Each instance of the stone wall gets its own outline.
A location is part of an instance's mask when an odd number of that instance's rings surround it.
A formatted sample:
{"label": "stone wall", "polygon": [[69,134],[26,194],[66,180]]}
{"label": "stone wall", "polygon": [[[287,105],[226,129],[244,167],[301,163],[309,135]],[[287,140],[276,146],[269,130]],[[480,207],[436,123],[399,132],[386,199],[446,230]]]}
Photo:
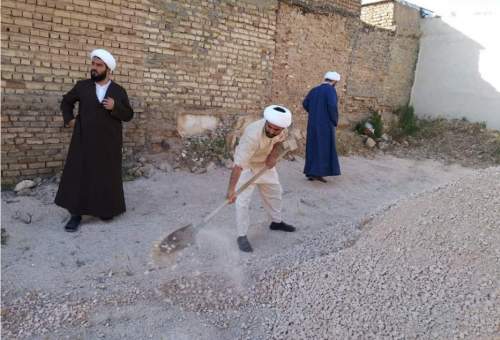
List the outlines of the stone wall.
{"label": "stone wall", "polygon": [[54,173],[62,168],[71,132],[63,127],[59,106],[62,95],[70,89],[77,80],[88,77],[89,51],[100,46],[108,49],[117,57],[118,65],[113,78],[127,90],[136,114],[135,118],[125,125],[125,154],[130,155],[138,151],[159,152],[172,150],[172,146],[179,137],[201,132],[219,125],[232,126],[239,116],[259,115],[263,107],[273,102],[285,104],[294,111],[298,127],[304,129],[306,116],[301,107],[301,102],[308,89],[317,84],[326,70],[335,69],[344,76],[338,88],[344,125],[364,116],[370,107],[381,108],[404,99],[407,83],[396,81],[412,76],[413,68],[405,65],[413,52],[406,48],[405,42],[397,43],[393,32],[363,24],[359,18],[361,7],[359,0],[286,0],[280,1],[234,0],[209,1],[195,0],[108,0],[104,1],[72,0],[3,0],[2,5],[2,178],[6,181]]}

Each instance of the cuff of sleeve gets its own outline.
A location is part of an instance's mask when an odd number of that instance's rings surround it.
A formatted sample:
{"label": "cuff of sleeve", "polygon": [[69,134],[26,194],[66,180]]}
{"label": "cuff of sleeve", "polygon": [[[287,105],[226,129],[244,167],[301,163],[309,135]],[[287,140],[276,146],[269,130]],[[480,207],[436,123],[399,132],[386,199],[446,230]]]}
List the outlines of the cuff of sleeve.
{"label": "cuff of sleeve", "polygon": [[236,166],[241,167],[239,168],[244,168],[248,167],[248,162],[243,162],[239,160],[235,159],[233,164]]}
{"label": "cuff of sleeve", "polygon": [[76,118],[72,117],[71,118],[67,118],[69,119],[65,118],[63,120],[63,126],[65,127],[69,127],[69,122],[73,120],[74,119]]}
{"label": "cuff of sleeve", "polygon": [[112,116],[116,118],[119,118],[119,112],[121,111],[121,107],[119,103],[115,99],[115,104],[112,110],[109,111]]}

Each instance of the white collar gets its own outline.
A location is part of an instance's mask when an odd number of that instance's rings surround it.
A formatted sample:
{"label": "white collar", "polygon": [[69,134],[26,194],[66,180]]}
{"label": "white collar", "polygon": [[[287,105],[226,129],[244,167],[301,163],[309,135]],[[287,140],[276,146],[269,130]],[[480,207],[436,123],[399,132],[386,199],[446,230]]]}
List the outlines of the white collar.
{"label": "white collar", "polygon": [[109,80],[106,84],[102,85],[99,85],[97,82],[95,83],[97,87],[99,87],[104,88],[109,86],[111,82],[111,80]]}

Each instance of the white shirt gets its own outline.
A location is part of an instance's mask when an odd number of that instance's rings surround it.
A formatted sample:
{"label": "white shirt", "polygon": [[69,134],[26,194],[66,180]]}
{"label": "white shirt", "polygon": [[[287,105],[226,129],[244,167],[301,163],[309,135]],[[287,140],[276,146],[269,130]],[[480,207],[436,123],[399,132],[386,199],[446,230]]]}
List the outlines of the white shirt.
{"label": "white shirt", "polygon": [[100,102],[102,103],[108,88],[111,83],[111,80],[109,80],[107,84],[102,85],[97,84],[99,83],[95,83],[96,87],[96,95],[99,101]]}
{"label": "white shirt", "polygon": [[265,166],[265,160],[272,150],[275,144],[279,142],[283,142],[286,138],[288,134],[286,128],[278,135],[273,138],[267,137],[265,133],[265,126],[266,120],[262,119],[248,125],[245,130],[234,153],[234,163],[244,169],[250,169],[255,170]]}

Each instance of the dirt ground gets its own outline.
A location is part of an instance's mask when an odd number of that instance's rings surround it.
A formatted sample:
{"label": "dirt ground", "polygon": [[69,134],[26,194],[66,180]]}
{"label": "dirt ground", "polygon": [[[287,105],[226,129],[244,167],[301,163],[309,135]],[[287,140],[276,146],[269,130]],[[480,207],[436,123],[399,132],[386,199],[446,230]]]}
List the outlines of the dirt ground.
{"label": "dirt ground", "polygon": [[[366,148],[361,137],[350,133],[338,133],[338,147],[344,156],[341,160],[342,176],[332,179],[326,184],[306,181],[302,173],[304,161],[300,157],[282,162],[278,167],[284,191],[283,200],[284,219],[298,228],[297,233],[285,234],[267,229],[269,222],[256,193],[254,197],[252,225],[248,234],[255,253],[245,254],[237,250],[234,207],[227,207],[198,234],[196,245],[176,256],[154,262],[151,256],[154,243],[176,228],[198,221],[223,200],[229,174],[227,167],[203,164],[203,149],[196,161],[184,168],[181,164],[137,165],[130,174],[133,179],[138,170],[141,177],[125,183],[127,212],[109,223],[85,216],[81,230],[74,234],[63,232],[63,226],[68,218],[67,212],[53,204],[57,184],[53,180],[45,181],[23,197],[9,191],[2,191],[2,308],[2,336],[6,339],[253,339],[290,338],[288,331],[316,334],[314,325],[305,327],[302,308],[310,308],[320,319],[324,310],[313,309],[317,295],[303,296],[309,289],[329,295],[324,286],[317,286],[317,282],[327,282],[323,269],[342,268],[341,262],[371,251],[362,244],[376,244],[369,230],[385,230],[389,224],[399,233],[391,213],[403,221],[407,211],[417,199],[424,212],[426,199],[438,199],[441,189],[480,174],[481,169],[500,164],[499,133],[484,129],[481,125],[458,121],[438,121],[421,129],[417,135],[401,139],[395,138],[383,148]],[[348,317],[346,338],[363,330]],[[318,280],[291,282],[284,274],[292,269],[293,277],[307,276]],[[353,285],[361,284],[362,279],[347,273]],[[474,192],[479,202],[491,193]],[[498,221],[500,214],[493,209],[490,219]],[[288,311],[291,301],[305,301]],[[450,202],[465,191],[458,187]],[[345,280],[338,278],[335,289],[342,288]],[[414,228],[422,227],[422,219],[417,216]],[[468,205],[458,210],[480,209]],[[448,209],[443,205],[439,208],[444,216]],[[364,284],[368,285],[374,282],[370,275]],[[333,297],[337,302],[350,295]],[[405,333],[410,339],[418,333]],[[436,225],[433,218],[426,225]],[[217,143],[208,149],[221,148]],[[366,240],[353,247],[361,239]]]}
{"label": "dirt ground", "polygon": [[128,212],[108,223],[87,217],[80,231],[74,234],[63,232],[63,225],[68,217],[67,212],[52,204],[57,185],[51,182],[38,187],[31,196],[16,196],[10,192],[2,192],[2,226],[7,232],[7,244],[2,246],[2,328],[5,339],[57,338],[80,339],[145,339],[266,339],[269,335],[266,330],[275,318],[274,307],[260,298],[258,283],[262,275],[311,259],[338,252],[352,244],[362,233],[361,226],[373,216],[382,212],[397,201],[440,186],[472,173],[472,169],[426,160],[411,160],[379,155],[374,158],[348,157],[341,159],[343,175],[325,184],[306,181],[302,174],[303,160],[285,161],[278,166],[284,190],[284,219],[298,228],[296,233],[284,234],[267,229],[268,220],[256,194],[253,207],[254,219],[248,236],[254,247],[254,254],[244,254],[237,251],[234,207],[225,208],[200,234],[195,245],[174,259],[158,265],[151,260],[152,245],[165,234],[187,223],[199,220],[223,199],[229,174],[229,169],[215,168],[201,175],[182,171],[163,172],[155,170],[150,178],[141,178],[125,184]]}
{"label": "dirt ground", "polygon": [[338,149],[342,155],[361,155],[365,157],[370,157],[381,154],[392,155],[397,157],[421,160],[430,159],[436,160],[445,164],[459,164],[465,167],[480,169],[500,165],[500,131],[486,128],[483,124],[454,119],[455,120],[436,119],[432,120],[418,120],[419,128],[413,136],[401,135],[393,128],[385,128],[386,132],[390,139],[388,142],[380,141],[375,148],[368,148],[364,142],[364,137],[352,131],[345,129],[338,132]]}

